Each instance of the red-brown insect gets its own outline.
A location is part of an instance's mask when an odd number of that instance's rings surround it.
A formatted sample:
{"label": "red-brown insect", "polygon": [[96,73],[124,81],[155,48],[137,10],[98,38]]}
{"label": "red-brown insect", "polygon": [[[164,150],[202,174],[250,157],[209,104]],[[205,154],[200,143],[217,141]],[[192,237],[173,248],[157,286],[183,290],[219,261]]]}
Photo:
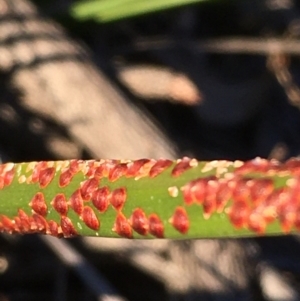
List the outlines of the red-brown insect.
{"label": "red-brown insect", "polygon": [[265,233],[265,230],[267,225],[266,221],[263,216],[260,212],[255,211],[250,214],[248,222],[248,226],[249,230],[251,230],[257,233],[257,234],[261,234]]}
{"label": "red-brown insect", "polygon": [[294,198],[289,194],[286,199],[282,200],[277,209],[278,217],[281,227],[284,233],[288,233],[294,225],[297,218],[296,214],[298,209],[299,203],[298,205],[295,198]]}
{"label": "red-brown insect", "polygon": [[0,190],[4,188],[5,184],[4,183],[4,178],[0,173]]}
{"label": "red-brown insect", "polygon": [[22,228],[24,232],[29,232],[30,230],[30,220],[28,215],[21,209],[19,209],[18,212],[18,216],[22,225]]}
{"label": "red-brown insect", "polygon": [[99,188],[95,191],[94,192],[91,199],[93,204],[99,211],[103,213],[104,212],[108,209],[109,203],[109,190],[107,186],[105,186],[100,188]]}
{"label": "red-brown insect", "polygon": [[112,231],[116,232],[116,233],[122,237],[128,238],[132,238],[132,229],[128,221],[122,212],[118,212],[117,215]]}
{"label": "red-brown insect", "polygon": [[122,210],[123,207],[125,203],[127,196],[127,192],[125,187],[121,187],[116,189],[111,192],[110,199],[111,205],[118,211]]}
{"label": "red-brown insect", "polygon": [[247,225],[249,217],[250,209],[248,205],[245,201],[237,201],[239,202],[234,202],[232,206],[229,209],[229,214],[228,212],[229,218],[234,227],[238,229],[243,227]]}
{"label": "red-brown insect", "polygon": [[99,230],[100,226],[100,223],[95,213],[91,207],[87,206],[85,206],[81,215],[81,217],[83,221],[86,225],[88,227],[96,231]]}
{"label": "red-brown insect", "polygon": [[255,179],[254,181],[253,179],[253,184],[250,189],[250,194],[252,201],[255,206],[257,206],[262,202],[266,200],[268,196],[272,193],[274,189],[274,185],[272,180],[270,179]]}
{"label": "red-brown insect", "polygon": [[136,208],[133,212],[129,220],[132,227],[136,232],[142,235],[147,235],[149,227],[149,223],[147,218],[146,215],[142,209],[138,208]]}
{"label": "red-brown insect", "polygon": [[244,175],[253,172],[266,172],[269,167],[270,169],[270,166],[274,166],[274,169],[276,166],[275,161],[271,162],[265,159],[259,158],[255,158],[255,159],[245,162],[239,167],[235,169],[234,173],[240,175]]}
{"label": "red-brown insect", "polygon": [[85,175],[89,178],[94,177],[94,176],[96,169],[95,160],[92,160],[88,162],[88,165],[87,170]]}
{"label": "red-brown insect", "polygon": [[188,231],[190,226],[188,216],[186,210],[182,207],[177,207],[173,215],[170,220],[170,222],[177,231],[183,234],[186,234]]}
{"label": "red-brown insect", "polygon": [[136,177],[138,174],[141,168],[151,160],[148,159],[138,159],[140,160],[136,160],[127,164],[127,168],[126,177]]}
{"label": "red-brown insect", "polygon": [[90,200],[94,191],[98,188],[99,184],[99,180],[95,179],[97,178],[92,178],[83,182],[83,183],[80,189],[82,198],[85,202],[86,201]]}
{"label": "red-brown insect", "polygon": [[77,235],[77,232],[70,219],[71,218],[69,218],[65,216],[61,216],[60,224],[64,237],[72,237]]}
{"label": "red-brown insect", "polygon": [[24,233],[24,231],[22,223],[19,217],[17,216],[16,215],[13,219],[14,225],[14,232],[20,233]]}
{"label": "red-brown insect", "polygon": [[153,178],[157,176],[163,172],[165,170],[172,165],[173,162],[171,160],[163,159],[159,159],[151,168],[149,174],[150,177]]}
{"label": "red-brown insect", "polygon": [[31,200],[29,204],[29,205],[32,209],[36,213],[42,216],[46,216],[47,214],[47,209],[48,211],[47,205],[44,196],[45,195],[41,192],[37,192]]}
{"label": "red-brown insect", "polygon": [[208,181],[212,179],[212,177],[209,177],[205,178],[200,178],[192,181],[187,184],[183,187],[183,196],[184,200],[187,205],[193,204],[195,202],[199,204],[203,203],[206,197],[207,193],[207,185]]}
{"label": "red-brown insect", "polygon": [[234,182],[232,181],[224,181],[220,183],[216,196],[216,209],[218,213],[221,213],[229,200],[231,198],[233,189],[234,189]]}
{"label": "red-brown insect", "polygon": [[42,162],[38,162],[34,168],[32,174],[32,180],[31,178],[32,183],[34,183],[38,182],[39,178],[40,171],[48,167],[46,161],[40,161]]}
{"label": "red-brown insect", "polygon": [[7,171],[4,175],[4,186],[8,186],[12,183],[14,176],[15,172],[13,167],[11,170]]}
{"label": "red-brown insect", "polygon": [[48,186],[53,179],[53,178],[55,174],[55,168],[53,167],[48,167],[48,168],[41,170],[39,174],[39,183],[41,188],[44,188]]}
{"label": "red-brown insect", "polygon": [[288,170],[295,176],[299,176],[300,174],[300,162],[299,158],[291,158],[282,165],[282,170]]}
{"label": "red-brown insect", "polygon": [[83,161],[82,160],[78,160],[74,159],[70,161],[70,165],[69,168],[70,172],[74,175],[78,173],[80,169],[80,165]]}
{"label": "red-brown insect", "polygon": [[232,193],[232,198],[233,196],[234,201],[238,202],[242,201],[248,201],[250,198],[250,179],[240,178],[241,179],[237,179],[235,187]]}
{"label": "red-brown insect", "polygon": [[66,170],[60,174],[59,181],[59,187],[65,187],[70,184],[71,181],[73,177],[73,173],[69,170],[71,169],[68,169]]}
{"label": "red-brown insect", "polygon": [[219,185],[218,181],[216,180],[210,180],[207,182],[206,191],[206,195],[203,204],[203,208],[204,218],[207,219],[211,216],[211,215],[216,209],[216,196],[218,191]]}
{"label": "red-brown insect", "polygon": [[256,207],[256,210],[260,210],[262,212],[264,219],[266,223],[270,223],[274,221],[278,216],[278,209],[280,205],[281,204],[285,203],[288,195],[286,189],[282,188],[281,188],[274,190],[267,198]]}
{"label": "red-brown insect", "polygon": [[9,233],[12,233],[14,230],[15,226],[14,221],[7,217],[8,216],[2,215],[1,218],[1,222],[3,230],[4,230]]}
{"label": "red-brown insect", "polygon": [[32,216],[36,226],[37,230],[37,232],[42,233],[46,233],[47,227],[48,225],[44,217],[38,214],[35,214],[35,212]]}
{"label": "red-brown insect", "polygon": [[95,170],[94,177],[98,179],[100,179],[104,177],[108,177],[110,170],[115,167],[115,165],[119,162],[116,160],[107,160],[101,164]]}
{"label": "red-brown insect", "polygon": [[67,215],[68,210],[68,206],[66,198],[64,194],[62,193],[60,193],[56,195],[51,202],[51,204],[58,213],[62,215]]}
{"label": "red-brown insect", "polygon": [[110,169],[108,179],[112,182],[116,181],[117,180],[121,177],[125,175],[127,171],[127,164],[123,163],[118,163],[120,164],[116,164],[113,168]]}
{"label": "red-brown insect", "polygon": [[79,215],[82,213],[83,209],[84,206],[83,201],[80,190],[81,189],[77,189],[71,196],[69,200],[70,207]]}
{"label": "red-brown insect", "polygon": [[177,177],[184,173],[185,171],[189,170],[192,166],[190,164],[191,159],[187,157],[184,157],[182,160],[175,165],[171,173],[173,177]]}
{"label": "red-brown insect", "polygon": [[195,182],[196,181],[191,181],[182,187],[183,198],[185,203],[185,204],[190,205],[194,203],[195,201],[195,199],[193,193],[193,189]]}
{"label": "red-brown insect", "polygon": [[51,219],[48,223],[48,233],[53,236],[57,237],[61,236],[59,225],[54,221],[52,220]]}
{"label": "red-brown insect", "polygon": [[298,205],[296,212],[296,217],[294,223],[295,228],[299,231],[300,231],[300,205]]}
{"label": "red-brown insect", "polygon": [[164,226],[162,222],[158,216],[159,215],[152,213],[154,214],[150,214],[149,219],[149,233],[158,238],[163,238],[164,236]]}

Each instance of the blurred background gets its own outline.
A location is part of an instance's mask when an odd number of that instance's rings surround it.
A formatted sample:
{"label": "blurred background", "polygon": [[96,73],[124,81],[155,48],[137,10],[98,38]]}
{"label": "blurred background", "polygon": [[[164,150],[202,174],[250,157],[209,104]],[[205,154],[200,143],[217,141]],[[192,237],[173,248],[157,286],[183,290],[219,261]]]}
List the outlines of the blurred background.
{"label": "blurred background", "polygon": [[[2,162],[80,158],[174,158],[186,155],[202,160],[225,159],[250,159],[257,156],[283,161],[292,156],[298,156],[300,151],[300,39],[300,2],[295,0],[92,0],[0,0],[0,157]],[[60,240],[34,235],[24,237],[0,235],[0,301],[29,300],[131,300],[164,300],[169,301],[220,300],[300,300],[300,243],[298,235],[272,238],[175,241],[163,240],[137,241],[95,238]]]}

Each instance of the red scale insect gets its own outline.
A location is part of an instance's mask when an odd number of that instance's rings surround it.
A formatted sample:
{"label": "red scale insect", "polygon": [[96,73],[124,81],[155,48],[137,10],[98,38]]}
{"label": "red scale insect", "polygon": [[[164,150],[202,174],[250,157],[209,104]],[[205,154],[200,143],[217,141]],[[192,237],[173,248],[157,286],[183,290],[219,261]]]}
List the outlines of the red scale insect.
{"label": "red scale insect", "polygon": [[48,227],[47,223],[44,217],[38,214],[35,214],[34,212],[33,216],[32,216],[34,221],[37,228],[37,232],[40,233],[41,233],[45,234]]}
{"label": "red scale insect", "polygon": [[287,170],[293,174],[293,176],[299,176],[300,174],[300,162],[299,158],[291,158],[282,165],[282,170]]}
{"label": "red scale insect", "polygon": [[74,159],[70,161],[70,164],[69,168],[70,172],[74,175],[78,173],[80,169],[80,164],[83,163],[83,160],[80,160]]}
{"label": "red scale insect", "polygon": [[192,189],[195,183],[195,181],[192,181],[183,186],[181,190],[182,190],[183,196],[183,197],[185,204],[189,205],[193,204],[195,200],[193,195],[192,193]]}
{"label": "red scale insect", "polygon": [[59,226],[55,221],[51,220],[48,223],[48,233],[53,236],[58,237],[60,237],[62,235],[61,230],[59,227]]}
{"label": "red scale insect", "polygon": [[[11,170],[7,171],[4,175],[3,179],[4,183],[4,186],[9,186],[12,182],[14,177],[15,171],[13,167]],[[1,190],[1,186],[0,188]]]}
{"label": "red scale insect", "polygon": [[234,227],[238,229],[243,227],[247,225],[249,217],[250,211],[250,209],[248,205],[245,201],[238,201],[240,202],[235,202],[229,209],[229,214],[228,212],[229,218]]}
{"label": "red scale insect", "polygon": [[125,175],[127,171],[127,164],[123,163],[119,163],[121,164],[116,164],[112,169],[111,168],[109,172],[108,179],[112,182],[113,182],[117,180],[121,177]]}
{"label": "red scale insect", "polygon": [[196,202],[201,205],[205,199],[206,195],[206,191],[208,180],[207,178],[200,178],[190,182],[183,187],[183,196],[184,200],[187,205],[190,205]]}
{"label": "red scale insect", "polygon": [[29,232],[30,230],[30,220],[28,215],[21,209],[19,209],[18,212],[18,217],[19,217],[22,224],[23,231],[25,232]]}
{"label": "red scale insect", "polygon": [[9,233],[14,233],[15,231],[15,225],[14,220],[9,218],[8,216],[4,215],[2,215],[1,218],[1,222],[4,230]]}
{"label": "red scale insect", "polygon": [[67,215],[68,209],[67,199],[63,193],[60,193],[56,195],[51,202],[51,204],[56,211],[61,215]]}
{"label": "red scale insect", "polygon": [[81,195],[83,200],[86,201],[90,200],[94,191],[98,188],[99,184],[99,180],[95,178],[91,178],[83,182],[81,187],[80,189]]}
{"label": "red scale insect", "polygon": [[136,208],[133,212],[129,220],[133,230],[142,235],[146,235],[148,234],[149,224],[147,217],[143,210],[139,208]]}
{"label": "red scale insect", "polygon": [[237,179],[235,187],[233,191],[232,195],[234,202],[242,202],[247,201],[249,200],[250,192],[250,181],[252,180],[248,179],[240,178],[241,179]]}
{"label": "red scale insect", "polygon": [[292,197],[290,193],[287,192],[286,195],[282,196],[281,194],[281,198],[280,203],[277,210],[278,218],[282,229],[284,233],[288,233],[294,225],[296,220],[296,214],[298,206],[296,199]]}
{"label": "red scale insect", "polygon": [[86,225],[88,227],[95,231],[99,230],[100,226],[100,223],[95,213],[91,207],[87,206],[85,206],[81,215],[81,217],[83,221]]}
{"label": "red scale insect", "polygon": [[189,170],[192,166],[190,164],[191,159],[186,157],[185,156],[182,160],[175,165],[171,173],[173,177],[177,177],[184,173],[185,171]]}
{"label": "red scale insect", "polygon": [[14,231],[18,233],[24,233],[24,229],[21,221],[19,217],[17,216],[13,218],[14,224]]}
{"label": "red scale insect", "polygon": [[299,232],[300,230],[300,204],[298,204],[296,211],[296,216],[294,222],[294,226]]}
{"label": "red scale insect", "polygon": [[5,184],[4,182],[4,178],[0,173],[0,190],[4,188]]}
{"label": "red scale insect", "polygon": [[55,174],[55,168],[53,167],[48,167],[48,168],[41,170],[39,174],[39,180],[40,188],[46,188],[50,183],[52,181]]}
{"label": "red scale insect", "polygon": [[186,210],[182,207],[177,207],[173,215],[169,221],[173,226],[176,230],[182,234],[186,234],[188,232],[190,224]]}
{"label": "red scale insect", "polygon": [[162,222],[158,216],[158,215],[153,213],[152,215],[151,213],[148,219],[149,221],[149,233],[158,238],[163,238],[164,236],[164,226]]}
{"label": "red scale insect", "polygon": [[295,180],[295,182],[293,186],[292,185],[291,193],[291,197],[293,197],[297,203],[298,204],[300,204],[300,177],[297,177]]}
{"label": "red scale insect", "polygon": [[112,191],[110,195],[110,202],[113,207],[118,211],[122,210],[123,207],[125,203],[127,196],[127,192],[125,187],[120,187],[122,188],[118,188]]}
{"label": "red scale insect", "polygon": [[258,234],[264,234],[267,226],[267,223],[265,219],[264,218],[263,213],[258,211],[259,210],[255,210],[249,215],[248,226],[249,230],[256,232]]}
{"label": "red scale insect", "polygon": [[132,177],[136,177],[139,173],[140,169],[146,164],[150,162],[150,160],[148,159],[138,159],[140,160],[136,160],[127,164],[127,168],[126,177],[128,178]]}
{"label": "red scale insect", "polygon": [[278,211],[277,209],[282,202],[281,201],[285,199],[286,191],[282,188],[274,190],[268,197],[267,197],[265,201],[260,204],[257,208],[258,208],[262,207],[263,213],[264,218],[267,223],[270,223],[274,221],[278,215]]}
{"label": "red scale insect", "polygon": [[86,172],[85,176],[89,178],[94,177],[95,172],[97,167],[95,165],[95,160],[90,160],[92,161],[88,162],[87,172]]}
{"label": "red scale insect", "polygon": [[41,171],[42,170],[47,168],[48,166],[47,167],[47,162],[45,161],[40,161],[42,162],[38,162],[34,168],[32,174],[32,180],[31,178],[32,183],[37,183],[39,180],[39,175]]}
{"label": "red scale insect", "polygon": [[70,184],[70,183],[72,179],[74,174],[72,173],[70,169],[68,169],[66,170],[60,174],[59,181],[59,187],[61,188],[65,187]]}
{"label": "red scale insect", "polygon": [[244,175],[253,172],[266,172],[270,166],[270,165],[274,165],[274,162],[273,164],[268,161],[269,160],[259,158],[255,158],[255,159],[249,161],[243,162],[245,163],[241,166],[235,169],[234,173],[238,175]]}
{"label": "red scale insect", "polygon": [[29,204],[29,205],[32,209],[36,213],[42,216],[46,216],[47,214],[47,209],[48,211],[47,205],[44,196],[45,195],[41,192],[37,192],[31,200]]}
{"label": "red scale insect", "polygon": [[94,175],[97,179],[100,179],[104,177],[108,177],[110,170],[114,168],[118,162],[117,160],[106,160],[106,161],[101,164],[101,165],[96,168]]}
{"label": "red scale insect", "polygon": [[250,189],[250,195],[254,206],[258,206],[258,205],[266,200],[273,191],[274,189],[274,185],[272,180],[270,179],[255,179],[254,181],[253,179],[253,184]]}
{"label": "red scale insect", "polygon": [[207,182],[206,189],[206,193],[205,198],[203,202],[203,208],[204,218],[207,219],[211,216],[211,215],[216,209],[216,196],[218,191],[219,185],[218,181],[216,180],[210,180]]}
{"label": "red scale insect", "polygon": [[218,213],[221,213],[231,197],[232,197],[232,192],[234,188],[234,184],[235,185],[233,181],[221,181],[217,192],[216,195],[216,209]]}
{"label": "red scale insect", "polygon": [[69,200],[70,207],[79,215],[82,213],[83,209],[84,206],[83,201],[80,190],[78,188],[71,196]]}
{"label": "red scale insect", "polygon": [[103,163],[98,167],[97,167],[95,171],[94,176],[95,177],[98,179],[100,179],[108,175],[109,171],[109,168],[105,162]]}
{"label": "red scale insect", "polygon": [[105,187],[98,188],[93,194],[91,200],[93,204],[101,213],[105,212],[108,208],[109,204],[109,196],[110,192],[107,186],[103,186]]}
{"label": "red scale insect", "polygon": [[37,225],[34,219],[33,220],[33,216],[29,216],[30,229],[30,233],[37,233],[38,229]]}
{"label": "red scale insect", "polygon": [[62,232],[65,238],[66,237],[72,237],[78,235],[78,234],[75,228],[72,223],[71,219],[65,216],[61,216],[60,224]]}
{"label": "red scale insect", "polygon": [[171,166],[173,162],[170,160],[164,159],[160,159],[152,166],[149,172],[149,176],[152,178],[156,177],[169,167]]}
{"label": "red scale insect", "polygon": [[116,218],[112,231],[116,232],[119,236],[126,238],[132,238],[132,229],[130,225],[130,224],[122,212],[118,212]]}
{"label": "red scale insect", "polygon": [[12,220],[6,216],[4,215],[1,216],[1,220],[2,226],[3,228],[6,232],[11,233],[13,232],[15,227],[14,224],[13,220]]}

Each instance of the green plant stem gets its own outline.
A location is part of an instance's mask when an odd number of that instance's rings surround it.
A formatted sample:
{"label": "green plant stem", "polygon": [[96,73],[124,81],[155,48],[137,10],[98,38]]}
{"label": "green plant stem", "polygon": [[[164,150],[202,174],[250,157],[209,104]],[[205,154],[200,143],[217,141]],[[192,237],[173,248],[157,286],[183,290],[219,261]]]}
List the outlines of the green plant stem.
{"label": "green plant stem", "polygon": [[0,230],[9,233],[41,233],[69,237],[77,235],[136,238],[196,238],[219,237],[241,237],[255,235],[275,235],[295,232],[300,229],[300,160],[292,159],[283,164],[258,158],[248,162],[234,161],[223,161],[201,162],[194,159],[184,158],[176,161],[147,159],[132,161],[109,160],[89,161],[75,160],[51,162],[11,163],[0,165]]}

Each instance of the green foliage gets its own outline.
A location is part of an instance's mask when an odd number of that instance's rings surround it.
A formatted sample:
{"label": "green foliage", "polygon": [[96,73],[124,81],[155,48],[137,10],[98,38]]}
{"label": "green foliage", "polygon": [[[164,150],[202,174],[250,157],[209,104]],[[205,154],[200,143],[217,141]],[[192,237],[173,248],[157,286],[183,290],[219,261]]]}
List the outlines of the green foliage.
{"label": "green foliage", "polygon": [[202,2],[207,0],[141,0],[140,0],[92,0],[88,1],[81,1],[74,4],[71,10],[71,14],[76,18],[80,20],[93,19],[102,22],[108,22],[116,20],[148,13],[155,12],[162,10],[190,4]]}

